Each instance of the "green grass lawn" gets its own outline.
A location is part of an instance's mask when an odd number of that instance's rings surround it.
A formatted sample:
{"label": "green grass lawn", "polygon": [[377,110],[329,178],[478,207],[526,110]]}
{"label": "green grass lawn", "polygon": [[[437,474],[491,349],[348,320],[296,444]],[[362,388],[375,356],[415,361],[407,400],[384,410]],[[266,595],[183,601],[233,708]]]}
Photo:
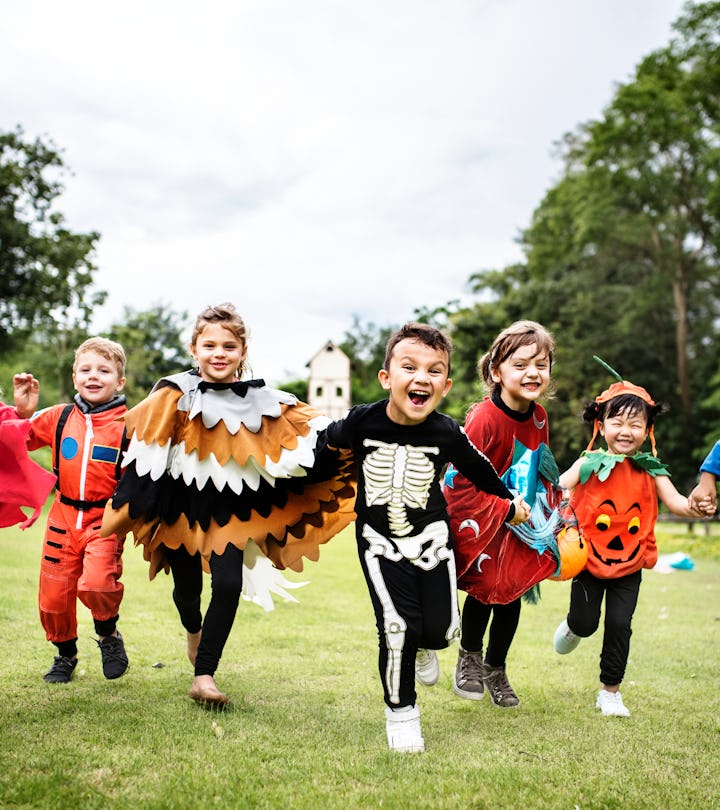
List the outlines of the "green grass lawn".
{"label": "green grass lawn", "polygon": [[0,681],[2,685],[0,799],[1,808],[344,808],[714,808],[720,807],[720,783],[717,748],[720,737],[720,557],[717,524],[710,537],[668,524],[661,526],[660,553],[682,550],[692,554],[696,570],[645,574],[635,619],[630,662],[622,693],[632,718],[604,718],[595,709],[601,634],[583,641],[573,654],[561,657],[552,651],[552,633],[566,612],[570,583],[546,582],[538,606],[525,605],[507,671],[523,705],[514,711],[455,697],[451,678],[458,647],[440,651],[441,679],[433,689],[418,687],[427,753],[401,756],[387,751],[381,690],[376,670],[376,639],[373,618],[350,530],[331,542],[299,578],[311,582],[294,593],[301,604],[279,603],[272,614],[243,602],[216,678],[233,702],[229,711],[220,714],[201,709],[186,697],[193,675],[184,650],[184,635],[171,601],[171,579],[163,575],[149,583],[141,552],[129,542],[125,554],[125,593],[120,622],[131,663],[128,673],[116,682],[103,679],[89,611],[79,605],[80,662],[71,685],[51,685],[41,679],[55,655],[39,624],[36,603],[42,521],[28,531],[0,530]]}

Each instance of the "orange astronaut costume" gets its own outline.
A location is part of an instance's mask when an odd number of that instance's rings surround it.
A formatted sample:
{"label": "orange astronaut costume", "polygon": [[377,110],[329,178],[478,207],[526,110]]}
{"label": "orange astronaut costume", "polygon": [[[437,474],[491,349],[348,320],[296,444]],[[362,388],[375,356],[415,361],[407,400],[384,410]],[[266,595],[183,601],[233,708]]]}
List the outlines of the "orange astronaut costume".
{"label": "orange astronaut costume", "polygon": [[[121,582],[123,541],[115,535],[101,538],[100,529],[105,503],[115,489],[119,475],[124,429],[124,422],[118,420],[127,410],[124,396],[115,396],[112,400],[92,407],[76,394],[74,406],[56,405],[39,412],[32,418],[28,446],[31,450],[46,446],[51,446],[58,480],[56,495],[49,514],[42,555],[39,591],[40,618],[48,640],[56,644],[77,639],[76,598],[91,611],[98,635],[110,635],[114,628],[123,594],[123,586]],[[68,418],[59,431],[58,424],[65,410]]]}

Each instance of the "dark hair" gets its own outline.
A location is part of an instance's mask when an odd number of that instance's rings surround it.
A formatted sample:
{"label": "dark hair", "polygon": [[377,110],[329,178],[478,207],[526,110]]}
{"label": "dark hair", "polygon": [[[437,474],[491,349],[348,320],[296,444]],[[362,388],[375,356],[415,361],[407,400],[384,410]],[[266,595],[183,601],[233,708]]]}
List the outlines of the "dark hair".
{"label": "dark hair", "polygon": [[448,375],[450,371],[450,359],[452,348],[452,344],[449,338],[438,329],[426,324],[415,322],[411,322],[404,325],[391,335],[387,343],[383,369],[389,370],[390,362],[395,348],[398,343],[405,339],[415,340],[433,349],[445,352],[448,358]]}
{"label": "dark hair", "polygon": [[651,405],[640,397],[630,393],[622,394],[600,403],[593,401],[586,405],[582,415],[583,420],[588,423],[593,424],[596,420],[600,422],[624,413],[629,415],[642,414],[646,421],[648,429],[653,426],[656,416],[666,411],[666,406],[660,402]]}

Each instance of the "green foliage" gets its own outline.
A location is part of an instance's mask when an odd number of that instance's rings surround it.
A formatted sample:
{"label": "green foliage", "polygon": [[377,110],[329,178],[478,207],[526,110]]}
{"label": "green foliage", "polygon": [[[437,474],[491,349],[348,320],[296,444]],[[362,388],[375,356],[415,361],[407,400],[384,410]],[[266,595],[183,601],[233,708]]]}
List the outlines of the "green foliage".
{"label": "green foliage", "polygon": [[121,322],[113,325],[106,336],[122,344],[126,354],[126,385],[124,391],[129,407],[135,405],[147,395],[157,380],[164,376],[186,370],[190,365],[189,349],[183,344],[181,336],[188,319],[187,312],[177,313],[164,304],[158,304],[149,310],[139,311],[125,306]]}
{"label": "green foliage", "polygon": [[[600,481],[606,481],[617,463],[630,463],[627,456],[620,454],[615,454],[601,450],[594,450],[583,454],[583,461],[579,473],[580,484],[585,484],[594,473]],[[657,458],[648,453],[639,452],[630,457],[636,465],[653,477],[668,474],[667,467]]]}
{"label": "green foliage", "polygon": [[[149,310],[141,311],[125,308],[121,323],[113,324],[103,336],[118,341],[125,349],[127,361],[125,395],[130,406],[136,404],[147,395],[154,384],[160,377],[187,369],[190,364],[189,353],[182,341],[181,334],[187,320],[186,313],[177,313],[164,305],[157,305]],[[7,401],[12,401],[12,375],[20,371],[30,371],[40,380],[40,408],[71,400],[75,392],[72,381],[72,370],[76,348],[90,335],[85,331],[77,329],[57,332],[53,342],[38,334],[14,351],[5,355],[0,363],[0,383]]]}
{"label": "green foliage", "polygon": [[378,381],[377,375],[384,362],[386,344],[391,334],[398,326],[379,327],[373,322],[362,323],[358,315],[354,315],[351,328],[346,332],[340,347],[351,360],[351,405],[369,403],[382,398],[384,394]]}
{"label": "green foliage", "polygon": [[308,379],[303,380],[298,380],[285,382],[281,385],[283,390],[293,394],[302,402],[308,402]]}
{"label": "green foliage", "polygon": [[[643,59],[631,81],[619,87],[600,120],[587,122],[565,136],[557,149],[566,169],[542,200],[521,239],[526,260],[501,271],[486,270],[470,278],[480,302],[450,316],[461,382],[474,380],[473,362],[487,349],[496,333],[515,319],[528,318],[543,323],[556,337],[557,349],[553,372],[556,395],[547,404],[551,422],[553,452],[564,469],[586,445],[590,433],[579,418],[584,405],[612,381],[591,359],[598,353],[625,378],[647,387],[655,399],[671,406],[657,427],[659,451],[681,489],[691,484],[704,449],[712,444],[720,426],[718,347],[720,340],[720,152],[720,3],[687,4],[671,43]],[[451,396],[471,394],[456,385]]]}
{"label": "green foliage", "polygon": [[25,141],[22,128],[18,127],[12,132],[0,132],[0,351],[5,352],[39,330],[51,343],[58,333],[87,326],[93,309],[104,301],[106,293],[91,290],[95,268],[92,258],[98,236],[96,232],[74,233],[65,226],[63,216],[54,209],[55,199],[64,191],[61,180],[65,169],[60,153],[50,141]]}

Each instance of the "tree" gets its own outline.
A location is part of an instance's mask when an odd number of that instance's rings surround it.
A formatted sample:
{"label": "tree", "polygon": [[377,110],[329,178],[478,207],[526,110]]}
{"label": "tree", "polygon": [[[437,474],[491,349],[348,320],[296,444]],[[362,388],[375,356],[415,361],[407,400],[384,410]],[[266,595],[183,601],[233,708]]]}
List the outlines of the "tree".
{"label": "tree", "polygon": [[191,364],[189,351],[181,337],[188,316],[186,312],[176,313],[165,304],[158,304],[148,310],[138,311],[125,306],[121,321],[111,326],[107,337],[120,343],[125,350],[127,361],[125,393],[129,406],[136,404],[146,396],[160,377],[186,370]]}
{"label": "tree", "polygon": [[[591,356],[597,353],[627,378],[647,387],[655,398],[670,404],[671,414],[662,418],[661,452],[680,482],[689,482],[695,471],[699,448],[707,445],[706,434],[718,422],[717,397],[711,396],[710,381],[716,372],[720,331],[720,177],[720,2],[687,4],[669,44],[642,59],[631,81],[619,86],[600,120],[584,123],[560,142],[558,154],[564,163],[564,173],[542,200],[521,240],[526,260],[499,274],[485,273],[474,277],[477,293],[493,293],[495,306],[508,321],[524,316],[541,322],[555,334],[558,344],[554,374],[558,395],[549,405],[553,427],[553,449],[561,462],[567,464],[588,439],[577,417],[585,401],[613,382]],[[455,324],[468,328],[476,312],[457,314]]]}
{"label": "tree", "polygon": [[354,315],[351,328],[346,333],[340,347],[351,360],[351,401],[353,405],[376,401],[383,395],[377,375],[384,362],[386,342],[397,327],[393,326],[381,327],[372,322],[363,323],[358,315]]}
{"label": "tree", "polygon": [[53,208],[55,201],[64,189],[61,181],[65,168],[60,153],[50,141],[25,141],[23,130],[19,127],[11,132],[0,133],[0,351],[5,351],[38,330],[51,341],[63,331],[87,327],[93,309],[105,300],[105,292],[91,292],[95,268],[91,257],[99,236],[96,232],[74,233],[65,226],[63,216]]}

